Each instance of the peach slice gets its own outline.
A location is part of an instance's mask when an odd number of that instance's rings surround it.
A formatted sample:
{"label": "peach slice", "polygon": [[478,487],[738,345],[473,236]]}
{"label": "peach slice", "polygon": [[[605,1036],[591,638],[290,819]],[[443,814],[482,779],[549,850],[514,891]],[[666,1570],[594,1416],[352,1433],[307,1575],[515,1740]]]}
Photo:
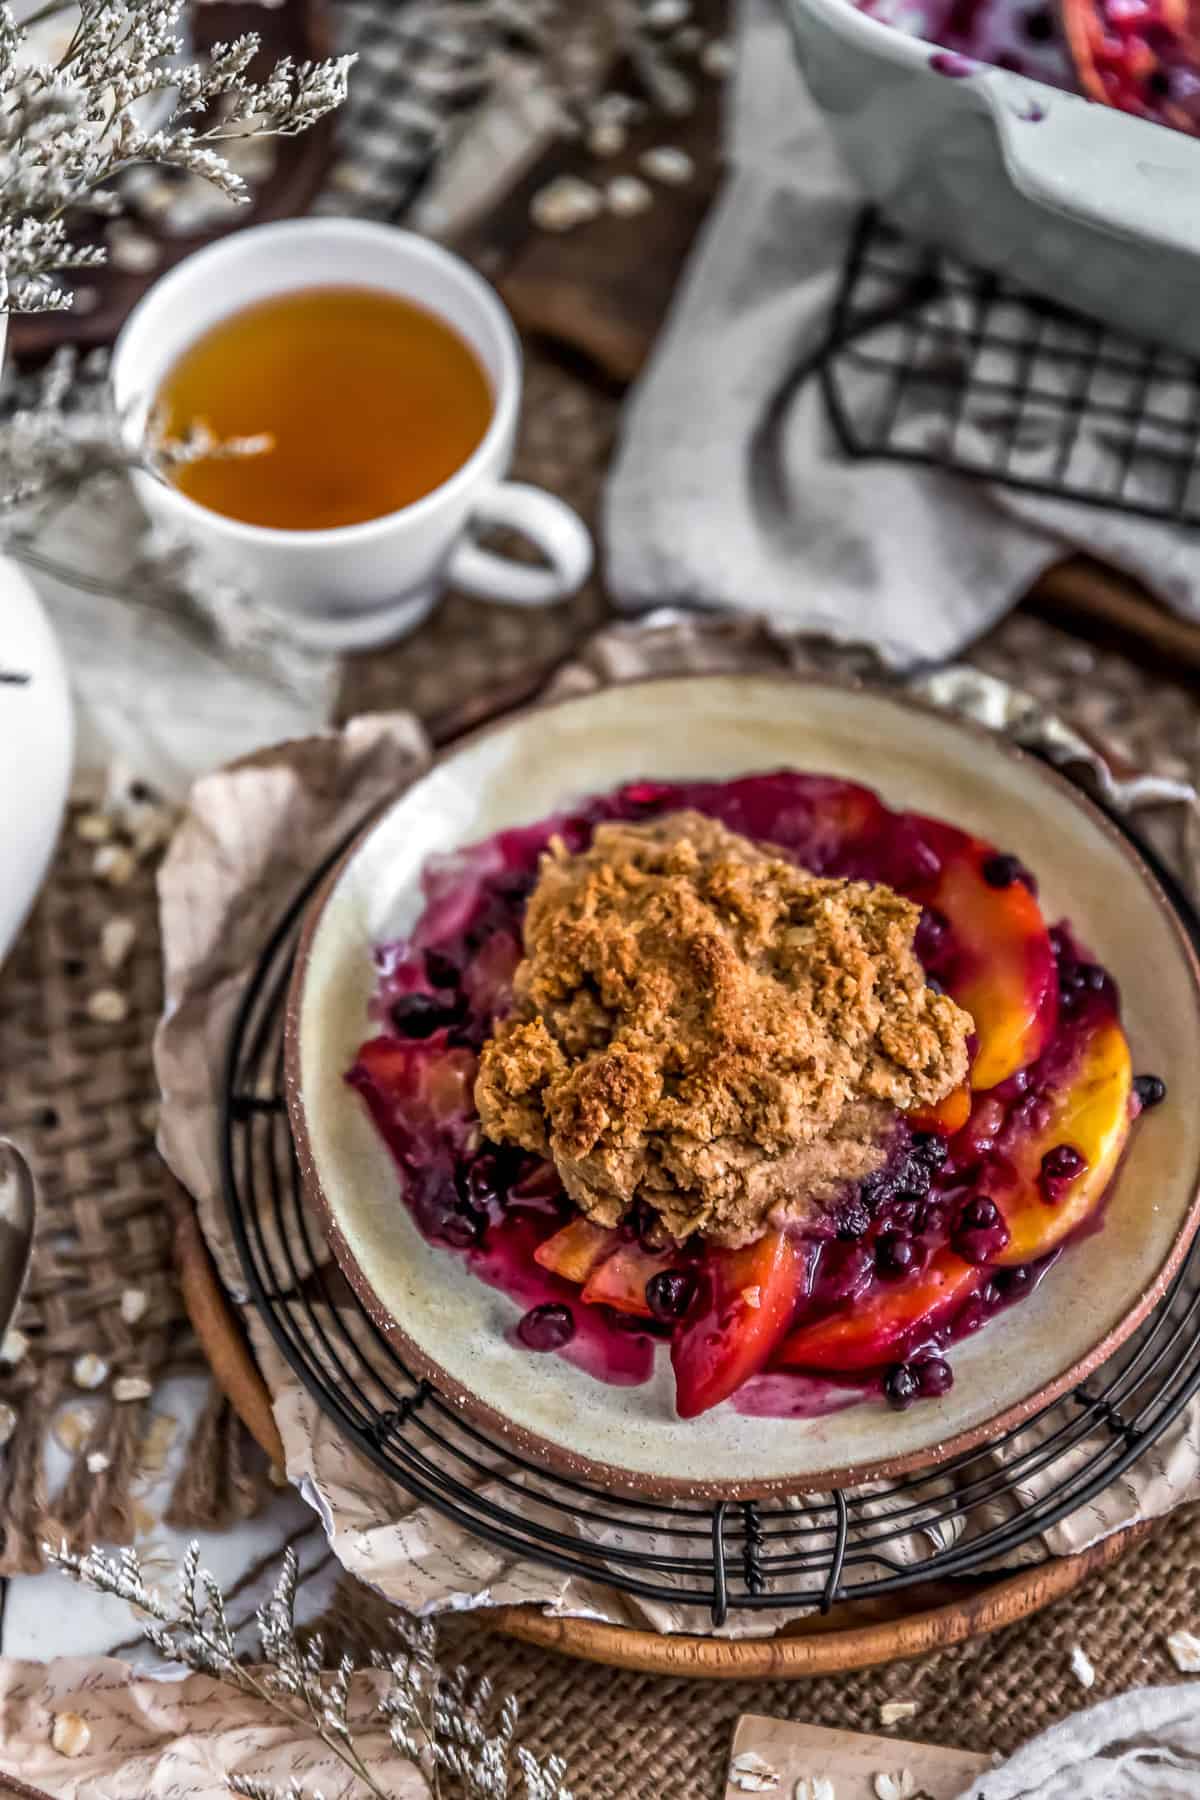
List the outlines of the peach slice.
{"label": "peach slice", "polygon": [[[1015,1188],[993,1195],[1010,1231],[1010,1241],[994,1262],[1014,1266],[1045,1256],[1086,1219],[1100,1201],[1116,1169],[1131,1126],[1132,1069],[1128,1043],[1117,1021],[1103,1016],[1088,1033],[1068,1083],[1052,1095],[1053,1113],[1043,1128],[1017,1144],[1011,1158],[1017,1177]],[[1082,1155],[1087,1164],[1055,1202],[1044,1199],[1038,1176],[1043,1156],[1059,1145],[1070,1145]]]}
{"label": "peach slice", "polygon": [[985,879],[984,866],[1000,861],[992,846],[946,827],[934,827],[944,863],[928,902],[950,922],[956,953],[946,983],[949,993],[974,1019],[979,1041],[969,1080],[976,1091],[995,1086],[1040,1056],[1054,1030],[1057,1006],[1056,967],[1048,930],[1036,898],[1020,878],[998,887]]}
{"label": "peach slice", "polygon": [[636,1243],[622,1243],[612,1254],[604,1257],[591,1272],[582,1296],[585,1303],[608,1305],[621,1312],[647,1318],[654,1315],[646,1298],[646,1284],[652,1276],[669,1267],[676,1254],[672,1251],[648,1251]]}
{"label": "peach slice", "polygon": [[615,1229],[605,1228],[586,1218],[581,1217],[572,1220],[540,1244],[534,1251],[534,1260],[549,1272],[577,1285],[587,1282],[598,1264],[616,1249],[620,1241],[619,1233]]}
{"label": "peach slice", "polygon": [[948,1248],[940,1251],[918,1278],[895,1287],[880,1287],[841,1310],[802,1325],[788,1336],[772,1360],[772,1366],[807,1369],[865,1370],[899,1359],[915,1329],[940,1323],[982,1284],[985,1272],[961,1259]]}
{"label": "peach slice", "polygon": [[965,1083],[953,1090],[935,1105],[910,1111],[906,1116],[914,1131],[937,1133],[946,1137],[954,1136],[967,1122],[970,1116],[972,1103],[970,1085]]}
{"label": "peach slice", "polygon": [[701,1298],[671,1340],[671,1359],[676,1379],[676,1409],[681,1418],[693,1418],[723,1401],[766,1364],[790,1323],[808,1264],[803,1248],[783,1232],[774,1231],[746,1248],[711,1250],[701,1266]]}

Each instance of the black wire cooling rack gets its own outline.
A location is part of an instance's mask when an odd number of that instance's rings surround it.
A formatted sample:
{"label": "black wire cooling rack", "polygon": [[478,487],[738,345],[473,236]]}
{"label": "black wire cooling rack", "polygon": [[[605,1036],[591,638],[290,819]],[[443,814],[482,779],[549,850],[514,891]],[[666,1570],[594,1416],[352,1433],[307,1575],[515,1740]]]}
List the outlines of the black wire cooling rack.
{"label": "black wire cooling rack", "polygon": [[[1105,1489],[1167,1428],[1200,1384],[1200,1247],[1195,1247],[1152,1317],[1093,1380],[978,1452],[962,1455],[931,1472],[873,1484],[871,1490],[810,1494],[789,1502],[669,1503],[621,1497],[548,1471],[475,1427],[408,1370],[337,1271],[304,1204],[283,1087],[283,1018],[298,929],[305,907],[345,844],[306,880],[284,913],[252,974],[236,1015],[227,1061],[220,1127],[225,1198],[249,1293],[277,1346],[307,1390],[350,1441],[405,1491],[504,1552],[647,1599],[702,1608],[719,1627],[733,1608],[828,1611],[837,1601],[892,1593],[928,1579],[964,1576],[1003,1565],[1018,1549]],[[1171,874],[1146,845],[1134,839],[1172,898],[1194,942],[1200,947],[1200,921]],[[1031,1500],[1026,1483],[1049,1472],[1040,1498]]]}
{"label": "black wire cooling rack", "polygon": [[1031,492],[1183,524],[1200,524],[1200,366],[1178,354],[1122,337],[1105,326],[911,241],[869,210],[861,219],[851,244],[818,372],[830,420],[844,453],[931,465]]}

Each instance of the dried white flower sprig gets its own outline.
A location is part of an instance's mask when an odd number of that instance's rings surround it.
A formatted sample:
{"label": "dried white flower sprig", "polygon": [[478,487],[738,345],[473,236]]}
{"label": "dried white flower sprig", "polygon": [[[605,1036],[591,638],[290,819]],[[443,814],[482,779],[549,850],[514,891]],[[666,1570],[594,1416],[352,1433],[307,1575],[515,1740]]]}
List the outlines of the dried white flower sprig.
{"label": "dried white flower sprig", "polygon": [[[114,1556],[94,1548],[85,1555],[45,1546],[47,1559],[84,1586],[124,1600],[141,1614],[144,1635],[165,1658],[229,1684],[258,1699],[298,1729],[319,1739],[377,1800],[390,1800],[358,1752],[349,1715],[351,1681],[357,1672],[351,1659],[344,1656],[333,1670],[324,1669],[320,1634],[299,1635],[294,1617],[299,1562],[289,1548],[272,1598],[255,1614],[262,1661],[250,1667],[241,1661],[220,1586],[200,1565],[198,1544],[191,1544],[180,1568],[174,1606],[146,1582],[137,1553],[129,1548]],[[421,1769],[436,1800],[450,1788],[469,1800],[572,1800],[560,1757],[540,1760],[516,1741],[518,1703],[510,1696],[498,1701],[487,1679],[472,1683],[466,1668],[443,1672],[436,1661],[436,1632],[432,1623],[399,1616],[393,1621],[402,1647],[392,1655],[372,1654],[371,1667],[388,1679],[375,1708],[374,1723],[383,1725],[394,1748]],[[292,1781],[286,1789],[236,1774],[228,1778],[230,1790],[245,1800],[321,1800]]]}
{"label": "dried white flower sprig", "polygon": [[[177,166],[212,183],[234,203],[249,199],[245,183],[223,160],[220,144],[243,136],[296,135],[343,102],[352,57],[297,63],[285,56],[262,83],[250,80],[247,71],[261,44],[255,33],[214,47],[203,63],[182,65],[183,43],[176,30],[186,0],[81,0],[77,25],[58,63],[31,61],[25,44],[28,27],[62,8],[53,0],[19,27],[8,5],[0,6],[0,267],[7,290],[0,300],[8,311],[60,310],[70,306],[72,297],[53,280],[56,274],[103,263],[103,248],[72,244],[62,215],[84,206],[109,212],[120,209],[109,184],[133,165],[153,163]],[[154,94],[163,96],[169,110],[153,131],[138,119],[138,105]]]}

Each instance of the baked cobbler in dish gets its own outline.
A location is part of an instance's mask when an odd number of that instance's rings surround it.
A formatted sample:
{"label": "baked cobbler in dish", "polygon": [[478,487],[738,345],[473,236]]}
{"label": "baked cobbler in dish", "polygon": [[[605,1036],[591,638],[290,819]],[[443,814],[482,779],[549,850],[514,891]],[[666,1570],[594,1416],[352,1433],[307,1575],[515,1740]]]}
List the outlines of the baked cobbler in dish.
{"label": "baked cobbler in dish", "polygon": [[1031,1291],[1076,1233],[1093,1228],[1135,1115],[1164,1096],[1154,1076],[1134,1080],[1114,983],[1064,925],[1046,926],[1032,874],[1015,858],[942,821],[889,809],[866,787],[782,770],[718,783],[639,782],[428,864],[424,911],[409,938],[379,946],[375,1029],[348,1074],[400,1166],[400,1190],[421,1231],[519,1304],[515,1338],[532,1351],[558,1351],[601,1379],[634,1385],[648,1379],[661,1344],[672,1359],[678,1414],[690,1418],[727,1399],[744,1410],[800,1417],[881,1390],[895,1407],[947,1392],[953,1378],[947,1347]]}

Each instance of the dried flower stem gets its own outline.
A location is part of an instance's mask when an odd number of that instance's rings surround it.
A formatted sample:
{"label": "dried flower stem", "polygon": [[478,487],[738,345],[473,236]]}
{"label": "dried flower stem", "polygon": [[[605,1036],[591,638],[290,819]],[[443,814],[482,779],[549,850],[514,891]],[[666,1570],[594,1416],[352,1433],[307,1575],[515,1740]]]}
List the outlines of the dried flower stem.
{"label": "dried flower stem", "polygon": [[[174,1608],[145,1579],[137,1553],[130,1548],[114,1556],[93,1548],[84,1555],[46,1546],[46,1557],[71,1578],[99,1592],[120,1597],[142,1614],[144,1635],[164,1657],[232,1685],[321,1742],[377,1800],[389,1800],[356,1746],[348,1714],[354,1662],[343,1656],[332,1671],[323,1667],[323,1643],[318,1633],[300,1640],[294,1616],[299,1567],[294,1550],[287,1550],[272,1598],[255,1614],[262,1662],[255,1668],[241,1662],[219,1584],[199,1563],[198,1545],[191,1544],[180,1567]],[[384,1727],[393,1747],[421,1770],[435,1799],[440,1800],[445,1775],[468,1800],[506,1800],[520,1790],[528,1800],[571,1800],[561,1758],[538,1759],[515,1741],[518,1707],[511,1695],[496,1706],[490,1681],[471,1682],[463,1667],[444,1674],[437,1664],[434,1625],[398,1616],[394,1623],[403,1647],[399,1653],[372,1655],[372,1668],[391,1678],[373,1712],[373,1723]],[[248,1800],[304,1800],[303,1790],[293,1783],[285,1791],[252,1777],[229,1776],[230,1790]]]}

